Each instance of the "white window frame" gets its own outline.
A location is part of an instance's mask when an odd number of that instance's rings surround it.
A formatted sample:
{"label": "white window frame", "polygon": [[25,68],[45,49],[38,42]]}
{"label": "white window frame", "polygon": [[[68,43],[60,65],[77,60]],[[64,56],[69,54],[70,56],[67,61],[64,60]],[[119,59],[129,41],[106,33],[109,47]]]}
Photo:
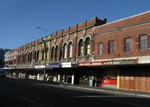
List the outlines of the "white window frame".
{"label": "white window frame", "polygon": [[144,36],[140,36],[140,50],[146,50],[147,48],[147,35],[142,35]]}
{"label": "white window frame", "polygon": [[98,54],[101,55],[103,54],[103,43],[101,41],[98,45]]}

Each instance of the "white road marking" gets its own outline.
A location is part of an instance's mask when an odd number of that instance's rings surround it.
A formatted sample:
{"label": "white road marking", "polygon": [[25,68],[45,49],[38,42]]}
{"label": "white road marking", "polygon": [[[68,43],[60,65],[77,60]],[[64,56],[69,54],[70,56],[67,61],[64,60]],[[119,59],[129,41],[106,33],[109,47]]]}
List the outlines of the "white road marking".
{"label": "white road marking", "polygon": [[25,97],[20,95],[20,97],[24,99],[33,103],[38,103]]}

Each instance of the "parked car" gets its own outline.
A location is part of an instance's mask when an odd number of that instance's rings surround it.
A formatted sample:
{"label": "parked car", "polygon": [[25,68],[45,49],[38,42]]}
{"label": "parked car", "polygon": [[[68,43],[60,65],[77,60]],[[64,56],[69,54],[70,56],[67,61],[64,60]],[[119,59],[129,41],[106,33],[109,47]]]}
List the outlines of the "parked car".
{"label": "parked car", "polygon": [[5,78],[6,78],[6,73],[4,71],[0,71],[0,77]]}

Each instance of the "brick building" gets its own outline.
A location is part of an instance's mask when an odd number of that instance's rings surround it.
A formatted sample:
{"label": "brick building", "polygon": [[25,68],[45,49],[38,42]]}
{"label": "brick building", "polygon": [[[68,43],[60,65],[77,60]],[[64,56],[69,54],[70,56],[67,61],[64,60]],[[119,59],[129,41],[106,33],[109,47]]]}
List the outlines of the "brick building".
{"label": "brick building", "polygon": [[72,84],[77,84],[88,85],[92,86],[114,88],[128,90],[143,91],[150,92],[150,75],[149,70],[150,58],[149,53],[150,45],[150,11],[148,11],[143,13],[112,22],[106,24],[107,18],[99,19],[95,17],[91,20],[87,21],[87,20],[80,24],[73,26],[50,35],[36,41],[31,42],[12,51],[17,51],[16,57],[16,61],[12,61],[12,65],[16,63],[15,69],[11,69],[10,72],[13,72],[19,75],[20,78],[22,74],[25,74],[25,77],[31,79],[39,79],[44,76],[48,76],[51,77],[50,81],[67,83]]}
{"label": "brick building", "polygon": [[90,62],[79,63],[80,66],[94,66],[96,67],[92,69],[96,78],[95,80],[100,78],[99,75],[103,75],[102,81],[100,82],[101,86],[122,89],[126,90],[145,91],[150,91],[150,78],[149,67],[150,59],[149,55],[150,51],[150,13],[149,11],[144,13],[133,16],[113,22],[102,25],[95,28],[96,33],[95,31],[94,52],[94,62],[88,63]]}

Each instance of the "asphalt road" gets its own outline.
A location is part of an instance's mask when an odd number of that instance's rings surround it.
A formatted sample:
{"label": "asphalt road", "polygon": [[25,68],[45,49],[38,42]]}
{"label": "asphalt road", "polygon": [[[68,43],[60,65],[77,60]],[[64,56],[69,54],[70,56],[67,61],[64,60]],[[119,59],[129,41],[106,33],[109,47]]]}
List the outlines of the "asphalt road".
{"label": "asphalt road", "polygon": [[66,85],[58,85],[37,81],[30,80],[16,79],[4,78],[0,78],[0,107],[112,107],[140,107],[150,107],[150,100],[149,98],[133,96],[129,95],[120,94],[103,92],[99,92],[91,90],[80,89],[64,86]]}

